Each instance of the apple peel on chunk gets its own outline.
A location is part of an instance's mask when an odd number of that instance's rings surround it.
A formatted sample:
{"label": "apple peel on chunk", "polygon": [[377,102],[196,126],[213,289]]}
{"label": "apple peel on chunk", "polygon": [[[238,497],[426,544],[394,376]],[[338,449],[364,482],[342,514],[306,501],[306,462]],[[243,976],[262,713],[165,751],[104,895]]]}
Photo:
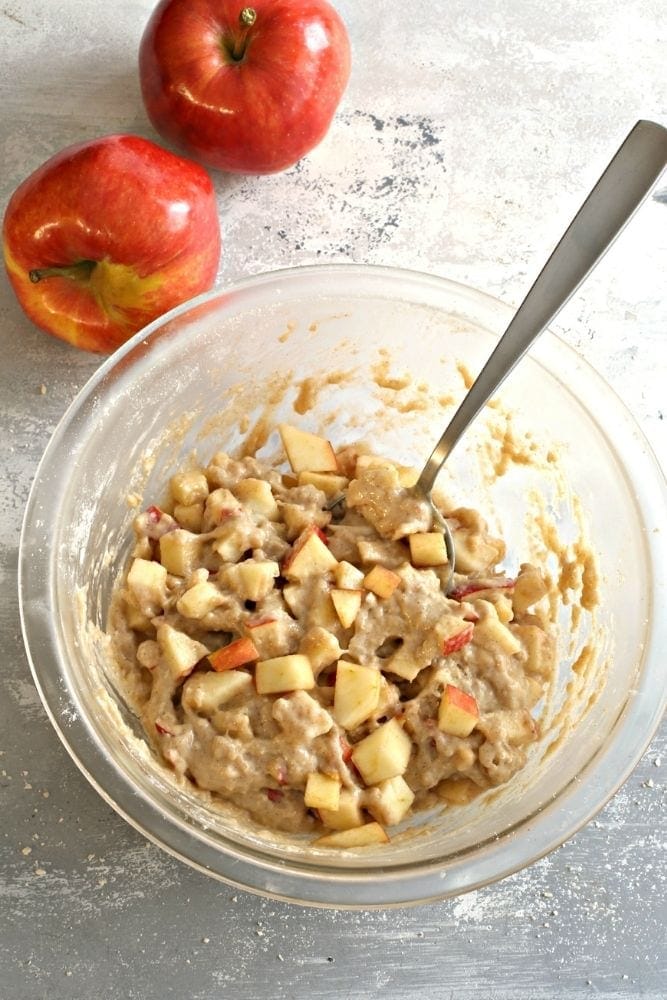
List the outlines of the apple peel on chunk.
{"label": "apple peel on chunk", "polygon": [[302,532],[295,542],[291,551],[284,560],[282,568],[282,575],[289,579],[300,580],[309,576],[323,574],[337,566],[338,562],[325,543],[323,535],[317,526],[311,525]]}
{"label": "apple peel on chunk", "polygon": [[479,709],[475,698],[453,685],[447,684],[443,693],[439,709],[438,720],[438,728],[446,734],[462,738],[469,736],[479,721]]}
{"label": "apple peel on chunk", "polygon": [[242,637],[215,651],[208,656],[208,660],[214,671],[223,672],[249,663],[259,659],[258,651],[250,638]]}
{"label": "apple peel on chunk", "polygon": [[378,822],[370,822],[358,827],[327,834],[313,841],[313,846],[321,847],[346,848],[360,847],[388,843],[390,839],[383,827]]}
{"label": "apple peel on chunk", "polygon": [[458,651],[472,641],[474,633],[474,624],[454,617],[446,618],[437,624],[436,629],[436,633],[441,645],[441,651],[444,656]]}
{"label": "apple peel on chunk", "polygon": [[306,472],[338,472],[338,465],[335,453],[331,444],[327,439],[287,424],[280,424],[278,429],[291,467],[295,474]]}
{"label": "apple peel on chunk", "polygon": [[512,590],[515,586],[515,580],[510,578],[494,581],[471,581],[451,591],[448,595],[451,599],[459,602],[474,594],[481,595],[482,592],[492,590]]}

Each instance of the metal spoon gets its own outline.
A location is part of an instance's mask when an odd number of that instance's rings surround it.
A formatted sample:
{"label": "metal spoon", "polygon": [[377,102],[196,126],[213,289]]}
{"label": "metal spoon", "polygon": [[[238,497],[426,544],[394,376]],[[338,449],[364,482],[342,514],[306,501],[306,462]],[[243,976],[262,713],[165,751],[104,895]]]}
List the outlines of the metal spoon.
{"label": "metal spoon", "polygon": [[[441,469],[462,435],[540,334],[554,318],[589,274],[644,200],[667,164],[667,129],[653,122],[639,121],[633,128],[588,196],[546,263],[434,448],[411,492],[431,505],[434,523],[443,531],[448,558],[448,575],[443,581],[444,590],[450,589],[455,564],[455,550],[452,535],[446,522],[433,503],[431,493]],[[332,510],[346,498],[339,496],[326,505]]]}

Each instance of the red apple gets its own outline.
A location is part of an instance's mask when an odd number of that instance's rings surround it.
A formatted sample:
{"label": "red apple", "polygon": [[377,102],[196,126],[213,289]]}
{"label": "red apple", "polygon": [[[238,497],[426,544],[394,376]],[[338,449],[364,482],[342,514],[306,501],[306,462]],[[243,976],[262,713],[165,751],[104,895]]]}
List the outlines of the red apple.
{"label": "red apple", "polygon": [[209,288],[215,279],[220,251],[220,234],[215,195],[211,180],[203,168],[144,139],[128,135],[114,135],[69,147],[50,159],[23,182],[11,197],[4,219],[3,238],[5,261],[9,277],[23,310],[39,327],[81,348],[109,353],[142,327],[176,305]]}
{"label": "red apple", "polygon": [[338,13],[324,0],[254,0],[246,7],[241,0],[161,0],[149,21],[141,42],[139,64],[143,98],[150,119],[159,133],[211,166],[221,170],[244,173],[271,173],[290,167],[324,138],[346,86],[350,70],[350,47],[346,29]]}

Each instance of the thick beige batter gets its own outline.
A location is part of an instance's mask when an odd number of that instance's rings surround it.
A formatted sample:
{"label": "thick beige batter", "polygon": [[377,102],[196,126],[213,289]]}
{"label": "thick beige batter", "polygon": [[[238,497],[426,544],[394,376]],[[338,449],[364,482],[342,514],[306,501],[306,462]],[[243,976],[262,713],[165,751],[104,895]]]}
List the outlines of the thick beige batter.
{"label": "thick beige batter", "polygon": [[[489,534],[479,513],[463,508],[444,510],[454,534],[459,570],[449,597],[443,594],[438,571],[442,567],[414,565],[409,536],[429,534],[431,524],[428,509],[407,493],[411,471],[348,448],[336,460],[336,472],[328,472],[319,486],[262,465],[251,456],[237,460],[219,452],[205,469],[196,469],[172,478],[170,499],[135,518],[135,558],[117,591],[108,626],[121,667],[127,702],[138,712],[153,746],[179,776],[245,809],[265,827],[295,832],[353,829],[374,822],[385,828],[432,801],[434,793],[449,802],[464,802],[482,790],[508,781],[525,764],[527,747],[538,738],[538,725],[531,712],[546,692],[556,666],[547,584],[536,567],[523,564],[515,581],[499,571],[505,545]],[[336,702],[339,677],[350,667],[373,672],[376,698],[366,716],[353,726],[342,725]],[[258,678],[264,662],[285,656],[309,664],[313,684],[258,694]],[[444,691],[453,689],[474,700],[475,725],[466,736],[451,733],[442,713]],[[390,735],[381,763],[406,751],[387,779],[367,763],[358,746],[372,734]],[[327,566],[292,578],[289,562],[314,530]],[[208,655],[240,641],[251,639],[256,656],[230,669],[214,669]],[[326,476],[345,475],[347,506],[342,521],[334,522],[327,506]],[[332,601],[332,591],[359,592],[359,607],[352,623],[343,624]],[[336,793],[336,809],[309,806],[318,780]],[[367,583],[374,567],[390,573],[391,594]]]}

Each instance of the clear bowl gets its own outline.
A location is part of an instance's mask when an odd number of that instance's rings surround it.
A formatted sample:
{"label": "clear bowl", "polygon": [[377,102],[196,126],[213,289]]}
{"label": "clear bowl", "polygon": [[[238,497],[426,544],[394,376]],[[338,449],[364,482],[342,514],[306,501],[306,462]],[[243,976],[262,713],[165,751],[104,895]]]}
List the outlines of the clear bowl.
{"label": "clear bowl", "polygon": [[[198,869],[247,889],[300,903],[352,907],[400,905],[449,897],[506,876],[554,849],[590,819],[619,787],[640,758],[664,712],[666,684],[661,662],[666,640],[665,607],[665,482],[649,447],[621,402],[579,356],[547,332],[457,450],[442,480],[451,495],[485,512],[508,540],[510,569],[529,554],[560,570],[543,518],[550,520],[565,546],[588,539],[598,561],[600,601],[593,613],[562,604],[559,674],[542,707],[542,735],[524,770],[507,785],[459,807],[440,806],[411,819],[389,845],[336,853],[244,823],[195,790],[180,785],[147,748],[137,723],[116,691],[104,629],[113,584],[127,561],[134,511],[126,500],[132,492],[152,502],[183,459],[195,450],[202,458],[252,438],[263,456],[277,455],[277,436],[267,431],[280,419],[325,432],[337,443],[365,438],[375,450],[417,466],[424,461],[464,388],[466,369],[476,372],[512,313],[506,305],[459,284],[409,271],[351,265],[298,268],[261,275],[181,306],[134,337],[99,368],[60,421],[38,469],[26,511],[20,550],[20,591],[24,635],[36,684],[55,729],[75,762],[107,802],[150,840]],[[536,458],[531,466],[512,453],[503,475],[498,435]]]}

